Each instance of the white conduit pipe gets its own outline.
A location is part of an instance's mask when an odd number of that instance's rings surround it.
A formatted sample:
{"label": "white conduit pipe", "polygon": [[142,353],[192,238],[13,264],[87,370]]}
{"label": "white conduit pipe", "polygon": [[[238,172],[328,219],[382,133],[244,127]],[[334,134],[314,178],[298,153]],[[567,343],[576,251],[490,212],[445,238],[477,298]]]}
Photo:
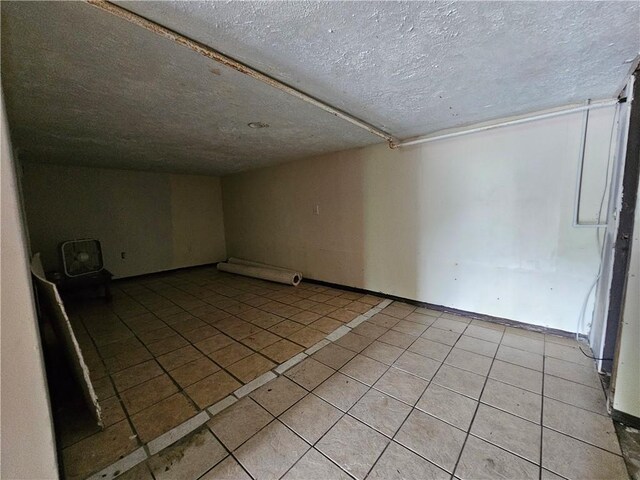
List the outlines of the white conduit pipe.
{"label": "white conduit pipe", "polygon": [[556,117],[579,112],[612,106],[618,103],[618,99],[613,99],[582,106],[568,108],[545,113],[536,114],[522,118],[467,129],[445,134],[419,137],[414,139],[409,139],[395,144],[394,147],[406,147],[454,137],[495,129],[515,125],[524,124],[534,121]]}
{"label": "white conduit pipe", "polygon": [[330,105],[308,94],[275,79],[216,50],[209,46],[192,39],[111,2],[104,0],[84,0],[89,4],[138,26],[190,49],[201,55],[224,65],[284,92],[305,102],[315,106],[335,116],[384,139],[392,146],[396,143],[397,139],[390,134],[348,113]]}

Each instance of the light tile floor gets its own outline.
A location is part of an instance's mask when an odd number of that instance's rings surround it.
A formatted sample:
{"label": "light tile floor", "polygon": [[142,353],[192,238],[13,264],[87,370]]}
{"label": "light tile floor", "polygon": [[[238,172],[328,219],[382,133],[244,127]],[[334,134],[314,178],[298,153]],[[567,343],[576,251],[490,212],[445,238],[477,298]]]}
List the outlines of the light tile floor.
{"label": "light tile floor", "polygon": [[322,341],[325,337],[382,302],[381,298],[305,283],[295,288],[218,272],[214,267],[204,267],[115,282],[111,304],[100,300],[70,303],[67,309],[86,360],[103,413],[106,430],[100,431],[90,417],[78,413],[77,405],[71,405],[58,419],[63,465],[66,479],[86,478],[154,441],[288,360]]}
{"label": "light tile floor", "polygon": [[604,393],[592,361],[581,353],[573,340],[460,317],[395,302],[382,311],[212,418],[207,425],[122,475],[122,479],[285,479],[289,480],[366,479],[624,479],[628,477],[613,423],[606,413]]}

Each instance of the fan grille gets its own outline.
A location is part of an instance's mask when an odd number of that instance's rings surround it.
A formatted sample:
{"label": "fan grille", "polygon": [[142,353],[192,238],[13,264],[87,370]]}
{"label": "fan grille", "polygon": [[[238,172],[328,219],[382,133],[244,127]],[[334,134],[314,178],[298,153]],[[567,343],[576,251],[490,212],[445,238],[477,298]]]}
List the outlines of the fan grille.
{"label": "fan grille", "polygon": [[97,272],[103,269],[103,264],[100,244],[99,240],[87,239],[64,242],[61,246],[61,250],[64,267],[66,275],[72,277],[90,274]]}

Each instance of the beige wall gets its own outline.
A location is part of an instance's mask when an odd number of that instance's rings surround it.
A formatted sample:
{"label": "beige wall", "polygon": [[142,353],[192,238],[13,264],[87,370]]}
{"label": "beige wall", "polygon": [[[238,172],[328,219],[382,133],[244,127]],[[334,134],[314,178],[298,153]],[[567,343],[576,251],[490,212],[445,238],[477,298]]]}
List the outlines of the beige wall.
{"label": "beige wall", "polygon": [[[101,241],[105,265],[117,278],[221,261],[226,257],[222,211],[220,179],[216,177],[198,176],[38,164],[25,164],[22,181],[32,252],[41,252],[45,269],[52,270],[59,268],[58,244],[62,241],[81,238],[96,238]],[[125,252],[125,258],[121,259],[121,252]]]}
{"label": "beige wall", "polygon": [[8,479],[52,479],[58,477],[57,463],[52,422],[39,334],[32,290],[31,276],[29,271],[24,232],[22,225],[15,174],[3,102],[0,106],[1,114],[1,248],[1,272],[0,291],[2,309],[0,329],[1,335],[1,371],[2,385],[0,401],[2,414],[1,431],[1,466],[0,477]]}
{"label": "beige wall", "polygon": [[[362,288],[426,302],[574,332],[582,302],[598,270],[599,253],[594,229],[572,228],[572,220],[582,116],[576,114],[444,140],[394,151],[382,145],[338,153],[223,177],[223,197],[228,255],[299,269],[306,277]],[[591,112],[581,221],[594,221],[603,182],[593,182],[593,177],[604,179],[614,109],[601,109]]]}

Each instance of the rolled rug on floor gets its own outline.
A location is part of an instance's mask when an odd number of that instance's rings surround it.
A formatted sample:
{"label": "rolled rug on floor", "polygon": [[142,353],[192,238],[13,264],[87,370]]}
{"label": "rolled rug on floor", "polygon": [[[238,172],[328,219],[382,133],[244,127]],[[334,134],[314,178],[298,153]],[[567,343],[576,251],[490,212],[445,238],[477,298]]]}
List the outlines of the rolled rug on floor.
{"label": "rolled rug on floor", "polygon": [[296,273],[302,278],[302,274],[301,272],[285,268],[248,260],[232,257],[227,260],[227,263],[259,267]]}
{"label": "rolled rug on floor", "polygon": [[296,286],[301,282],[302,277],[300,273],[278,268],[270,268],[258,266],[223,262],[217,264],[217,269],[220,271],[237,274],[249,277],[285,284]]}

